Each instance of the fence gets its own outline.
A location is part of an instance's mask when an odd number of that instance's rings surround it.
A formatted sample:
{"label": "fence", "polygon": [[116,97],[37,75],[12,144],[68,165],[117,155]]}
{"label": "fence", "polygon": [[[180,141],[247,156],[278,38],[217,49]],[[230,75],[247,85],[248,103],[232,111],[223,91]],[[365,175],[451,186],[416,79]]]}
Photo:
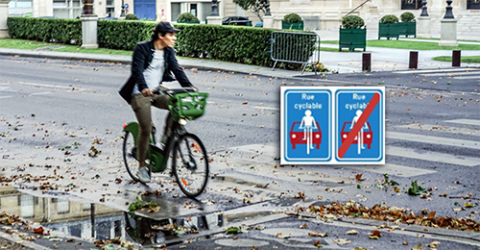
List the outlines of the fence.
{"label": "fence", "polygon": [[302,75],[305,70],[306,66],[310,63],[316,75],[315,64],[320,61],[320,38],[317,34],[311,33],[289,32],[276,31],[272,33],[271,40],[271,58],[275,62],[272,70],[274,70],[278,62],[304,64]]}

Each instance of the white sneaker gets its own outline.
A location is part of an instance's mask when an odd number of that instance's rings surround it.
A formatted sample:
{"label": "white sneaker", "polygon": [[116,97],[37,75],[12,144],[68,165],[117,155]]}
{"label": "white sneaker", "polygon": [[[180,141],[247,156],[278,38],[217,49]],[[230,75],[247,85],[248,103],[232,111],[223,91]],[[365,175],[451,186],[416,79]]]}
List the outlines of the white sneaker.
{"label": "white sneaker", "polygon": [[148,183],[152,180],[151,179],[148,168],[146,167],[140,167],[139,170],[136,175],[137,175],[138,179],[139,177],[140,182],[144,183]]}

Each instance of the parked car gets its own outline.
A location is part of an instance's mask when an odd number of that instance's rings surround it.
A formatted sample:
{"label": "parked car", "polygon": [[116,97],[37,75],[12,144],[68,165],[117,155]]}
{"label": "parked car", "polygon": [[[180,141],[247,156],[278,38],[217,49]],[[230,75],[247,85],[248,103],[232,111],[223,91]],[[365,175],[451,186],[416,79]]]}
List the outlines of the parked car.
{"label": "parked car", "polygon": [[[292,148],[295,149],[296,148],[296,144],[307,144],[307,140],[304,140],[304,129],[300,127],[301,122],[298,121],[293,123],[289,133],[290,139],[291,145],[292,143]],[[318,129],[319,130],[313,131],[312,132],[313,134],[313,138],[312,145],[316,145],[316,149],[319,149],[320,147],[322,136],[321,130],[318,122],[315,122]]]}
{"label": "parked car", "polygon": [[[367,144],[367,148],[370,149],[371,147],[372,142],[373,138],[373,133],[370,126],[369,122],[366,122],[366,128],[364,128],[363,137],[363,143],[366,144]],[[352,122],[345,122],[342,128],[341,135],[342,144],[344,142],[350,132],[350,130]],[[352,144],[358,144],[358,136],[355,136],[354,140]]]}
{"label": "parked car", "polygon": [[263,22],[261,21],[259,22],[257,22],[254,26],[254,27],[258,27],[262,28],[263,26]]}
{"label": "parked car", "polygon": [[251,26],[251,22],[247,17],[237,16],[229,16],[231,17],[226,17],[222,19],[222,25],[236,25],[247,26]]}

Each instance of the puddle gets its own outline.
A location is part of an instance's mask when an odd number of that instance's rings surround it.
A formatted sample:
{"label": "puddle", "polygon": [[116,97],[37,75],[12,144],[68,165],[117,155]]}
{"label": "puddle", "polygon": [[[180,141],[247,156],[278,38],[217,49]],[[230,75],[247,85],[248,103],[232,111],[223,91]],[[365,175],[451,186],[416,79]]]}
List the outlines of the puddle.
{"label": "puddle", "polygon": [[0,211],[4,211],[9,214],[19,216],[24,219],[39,223],[42,227],[54,231],[52,234],[70,236],[86,239],[108,240],[117,238],[146,246],[161,245],[166,241],[180,238],[184,235],[195,234],[205,231],[218,229],[224,225],[223,214],[219,213],[212,213],[204,215],[181,218],[169,218],[157,220],[143,216],[141,212],[137,213],[126,212],[99,204],[81,203],[55,197],[39,197],[23,193],[11,186],[0,186]]}

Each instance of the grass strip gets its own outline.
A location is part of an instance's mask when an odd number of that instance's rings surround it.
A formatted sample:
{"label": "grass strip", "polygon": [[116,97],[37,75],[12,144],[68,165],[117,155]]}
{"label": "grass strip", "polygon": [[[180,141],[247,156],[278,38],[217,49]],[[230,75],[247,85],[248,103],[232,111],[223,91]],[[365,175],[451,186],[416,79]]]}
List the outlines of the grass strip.
{"label": "grass strip", "polygon": [[[40,49],[44,48],[44,50],[49,51],[63,52],[82,53],[104,54],[115,55],[126,55],[131,56],[133,52],[131,51],[117,50],[101,48],[93,49],[89,49],[83,48],[77,45],[70,45],[54,43],[40,42],[31,40],[15,39],[0,39],[0,48],[22,49],[31,50]],[[45,48],[47,47],[55,47],[53,48]]]}
{"label": "grass strip", "polygon": [[[480,56],[462,56],[461,58],[461,62],[466,63],[480,63]],[[439,57],[434,57],[433,60],[437,61],[450,62],[452,61],[452,57],[450,56],[437,56]]]}
{"label": "grass strip", "polygon": [[[480,45],[466,44],[460,44],[456,47],[442,46],[438,46],[438,42],[416,42],[412,41],[392,40],[367,40],[367,46],[374,47],[394,48],[398,49],[421,50],[480,50]],[[340,41],[322,41],[322,43],[333,44],[338,44]]]}

